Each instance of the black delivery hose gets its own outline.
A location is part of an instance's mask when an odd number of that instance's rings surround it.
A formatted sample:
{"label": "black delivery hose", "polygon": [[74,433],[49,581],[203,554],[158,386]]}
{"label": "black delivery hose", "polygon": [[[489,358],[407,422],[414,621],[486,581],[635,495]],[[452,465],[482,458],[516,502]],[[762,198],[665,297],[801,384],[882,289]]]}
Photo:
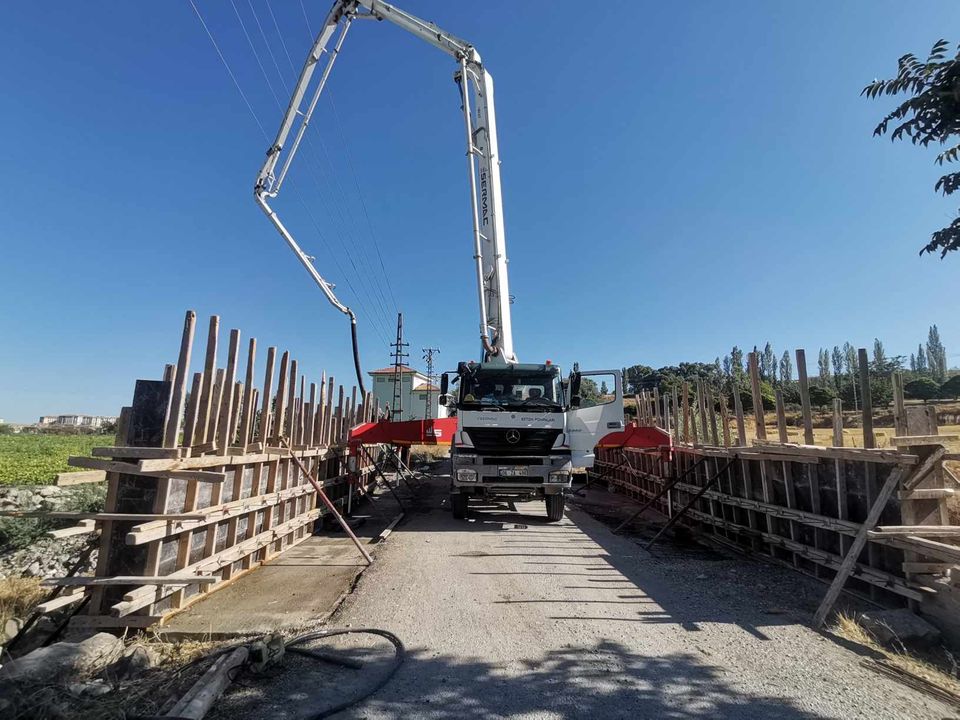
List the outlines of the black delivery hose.
{"label": "black delivery hose", "polygon": [[352,311],[350,313],[352,345],[355,369],[361,401],[365,403],[366,394],[362,372],[359,352],[357,328],[356,318]]}
{"label": "black delivery hose", "polygon": [[404,659],[405,649],[401,640],[391,632],[377,628],[346,628],[344,629],[320,630],[295,637],[285,643],[285,650],[308,656],[316,656],[311,651],[295,646],[314,640],[349,634],[371,634],[380,636],[390,641],[395,646],[395,658],[394,663],[388,672],[373,686],[356,697],[324,710],[316,714],[308,716],[308,720],[318,720],[332,716],[366,699],[384,687],[398,670]]}

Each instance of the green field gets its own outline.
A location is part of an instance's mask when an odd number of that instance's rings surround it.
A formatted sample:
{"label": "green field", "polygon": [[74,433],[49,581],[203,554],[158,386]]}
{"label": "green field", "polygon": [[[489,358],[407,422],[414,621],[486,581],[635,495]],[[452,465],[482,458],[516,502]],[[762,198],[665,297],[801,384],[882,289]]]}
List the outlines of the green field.
{"label": "green field", "polygon": [[57,473],[75,470],[67,465],[67,458],[72,455],[89,455],[93,447],[114,445],[114,435],[20,435],[0,435],[0,485],[25,484],[45,484],[53,482]]}

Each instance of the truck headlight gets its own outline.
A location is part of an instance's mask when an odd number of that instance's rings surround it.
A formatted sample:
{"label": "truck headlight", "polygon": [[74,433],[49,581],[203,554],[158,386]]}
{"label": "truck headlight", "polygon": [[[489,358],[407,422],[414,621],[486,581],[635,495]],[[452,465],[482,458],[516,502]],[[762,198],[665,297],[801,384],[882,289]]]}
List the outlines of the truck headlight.
{"label": "truck headlight", "polygon": [[558,471],[549,473],[548,478],[548,483],[565,483],[569,482],[570,478],[570,473],[565,471]]}
{"label": "truck headlight", "polygon": [[457,480],[461,482],[477,482],[477,471],[470,469],[457,469]]}

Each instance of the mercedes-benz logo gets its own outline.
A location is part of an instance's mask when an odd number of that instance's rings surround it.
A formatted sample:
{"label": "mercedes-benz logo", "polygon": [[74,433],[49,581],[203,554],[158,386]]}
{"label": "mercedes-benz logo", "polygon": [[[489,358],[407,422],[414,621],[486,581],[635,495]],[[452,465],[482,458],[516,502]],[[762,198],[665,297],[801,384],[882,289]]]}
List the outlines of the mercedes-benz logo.
{"label": "mercedes-benz logo", "polygon": [[512,444],[516,444],[520,439],[520,435],[519,431],[515,429],[510,429],[505,434],[505,438],[508,443]]}

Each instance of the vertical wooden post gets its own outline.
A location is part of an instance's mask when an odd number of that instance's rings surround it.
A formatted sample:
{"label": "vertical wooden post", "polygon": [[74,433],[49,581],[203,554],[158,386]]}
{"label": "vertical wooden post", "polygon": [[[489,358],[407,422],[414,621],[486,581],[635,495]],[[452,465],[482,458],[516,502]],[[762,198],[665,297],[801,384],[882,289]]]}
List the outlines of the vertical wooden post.
{"label": "vertical wooden post", "polygon": [[171,399],[167,408],[168,414],[165,424],[163,442],[163,447],[172,448],[177,446],[179,437],[180,423],[183,413],[195,327],[196,315],[193,310],[188,310],[185,316],[184,325],[175,376],[173,382]]}
{"label": "vertical wooden post", "polygon": [[689,387],[687,381],[682,381],[682,403],[683,425],[683,442],[690,442],[690,419],[689,392]]}
{"label": "vertical wooden post", "polygon": [[872,403],[869,372],[868,358],[866,349],[860,348],[858,352],[859,368],[862,399],[863,438],[864,444],[864,448],[875,448],[875,440],[873,426]]}
{"label": "vertical wooden post", "polygon": [[892,377],[892,385],[894,405],[894,413],[895,435],[900,436],[904,436],[909,434],[907,429],[908,425],[905,406],[903,383],[903,377],[901,372],[895,372]]}
{"label": "vertical wooden post", "polygon": [[239,329],[231,329],[226,372],[223,383],[223,399],[219,419],[219,431],[217,439],[218,448],[223,452],[230,446],[232,438],[233,422],[233,395],[235,390],[236,372],[239,351],[240,333]]}
{"label": "vertical wooden post", "polygon": [[706,400],[707,404],[711,435],[712,442],[714,446],[719,446],[720,442],[718,435],[717,421],[714,397],[712,390],[705,382]]}
{"label": "vertical wooden post", "polygon": [[674,386],[671,393],[672,397],[673,419],[674,428],[675,444],[679,444],[681,441],[681,422],[678,390],[676,386]]}
{"label": "vertical wooden post", "polygon": [[286,403],[287,387],[289,367],[289,351],[284,351],[282,355],[279,369],[277,390],[274,403],[273,418],[271,433],[271,438],[278,438],[284,435],[286,431],[285,421],[286,419]]}
{"label": "vertical wooden post", "polygon": [[805,355],[805,350],[801,349],[795,351],[798,374],[798,380],[801,403],[804,433],[804,443],[810,445],[814,444],[814,435],[813,431],[811,406],[809,394],[809,388]]}
{"label": "vertical wooden post", "polygon": [[784,443],[788,443],[788,436],[785,415],[785,410],[782,390],[778,387],[775,392],[776,402],[776,410],[779,442]]}
{"label": "vertical wooden post", "polygon": [[216,377],[216,361],[219,325],[219,317],[215,315],[210,317],[203,375],[203,383],[196,423],[196,429],[194,433],[194,444],[203,444],[212,439],[208,437],[208,430],[211,413],[211,407]]}
{"label": "vertical wooden post", "polygon": [[255,405],[255,370],[256,338],[251,338],[248,345],[248,353],[245,377],[245,393],[242,414],[242,425],[239,442],[245,446],[250,443],[253,426],[253,417]]}
{"label": "vertical wooden post", "polygon": [[722,390],[719,395],[720,411],[722,427],[724,447],[729,447],[731,444],[731,440],[729,422],[729,416],[727,402],[725,395]]}
{"label": "vertical wooden post", "polygon": [[267,440],[271,435],[271,414],[272,388],[277,348],[269,346],[267,354],[266,365],[263,387],[261,398],[262,402],[260,418],[258,430],[256,437],[259,441],[264,443],[264,448],[268,444]]}
{"label": "vertical wooden post", "polygon": [[751,385],[753,408],[753,412],[756,426],[755,431],[756,438],[762,440],[766,440],[766,434],[764,414],[759,374],[757,352],[750,352],[748,355],[748,362]]}
{"label": "vertical wooden post", "polygon": [[833,447],[842,447],[844,443],[843,434],[842,402],[840,398],[833,398]]}
{"label": "vertical wooden post", "polygon": [[738,436],[738,446],[748,446],[746,435],[744,413],[739,388],[734,381],[734,403]]}

